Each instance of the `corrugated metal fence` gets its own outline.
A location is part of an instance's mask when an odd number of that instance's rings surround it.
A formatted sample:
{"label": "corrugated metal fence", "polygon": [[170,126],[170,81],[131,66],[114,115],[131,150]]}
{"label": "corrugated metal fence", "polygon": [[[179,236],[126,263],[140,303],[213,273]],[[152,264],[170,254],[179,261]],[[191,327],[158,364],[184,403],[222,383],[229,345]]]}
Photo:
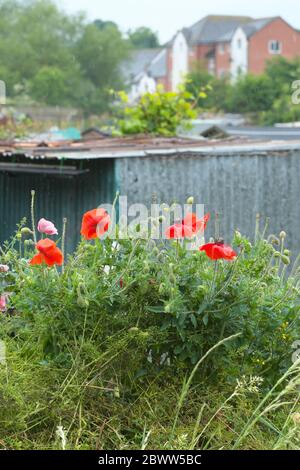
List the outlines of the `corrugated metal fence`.
{"label": "corrugated metal fence", "polygon": [[[121,193],[128,196],[130,202],[140,202],[150,205],[152,194],[156,194],[159,202],[171,203],[175,200],[180,203],[184,203],[187,197],[193,195],[196,202],[205,204],[206,211],[217,212],[221,214],[221,233],[227,241],[231,240],[235,229],[239,229],[243,233],[252,238],[255,230],[255,220],[257,212],[266,217],[271,217],[269,232],[277,234],[282,230],[288,231],[288,243],[294,253],[300,252],[300,150],[282,151],[270,151],[258,153],[234,151],[228,152],[199,153],[173,156],[158,156],[118,159],[118,171]],[[213,235],[213,224],[209,225],[208,235]]]}

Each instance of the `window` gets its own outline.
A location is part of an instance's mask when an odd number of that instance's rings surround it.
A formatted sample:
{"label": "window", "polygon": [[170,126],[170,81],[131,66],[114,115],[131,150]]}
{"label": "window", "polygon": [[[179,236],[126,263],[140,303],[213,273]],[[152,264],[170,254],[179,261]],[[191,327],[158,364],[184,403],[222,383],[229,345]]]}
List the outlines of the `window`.
{"label": "window", "polygon": [[240,39],[237,40],[237,45],[238,49],[241,49],[242,45],[242,40]]}
{"label": "window", "polygon": [[224,44],[220,44],[219,47],[219,52],[220,54],[224,54],[225,51]]}
{"label": "window", "polygon": [[269,42],[269,52],[272,54],[280,54],[282,49],[282,43],[280,41],[276,40],[272,40],[270,41]]}

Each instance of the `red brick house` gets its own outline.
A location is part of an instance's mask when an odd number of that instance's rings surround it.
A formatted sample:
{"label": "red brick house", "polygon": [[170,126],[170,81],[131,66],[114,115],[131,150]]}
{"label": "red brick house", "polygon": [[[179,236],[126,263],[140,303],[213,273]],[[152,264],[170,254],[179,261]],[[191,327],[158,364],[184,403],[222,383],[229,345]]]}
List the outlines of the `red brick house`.
{"label": "red brick house", "polygon": [[[241,73],[247,73],[259,74],[263,72],[267,61],[278,54],[289,59],[300,56],[300,32],[290,25],[280,17],[275,17],[256,19],[240,16],[207,16],[190,27],[178,32],[168,45],[168,88],[173,89],[178,77],[188,71],[194,63],[202,62],[211,73],[219,77],[228,76],[234,79]],[[186,47],[182,46],[178,48],[177,41],[186,42]]]}
{"label": "red brick house", "polygon": [[190,27],[181,30],[162,48],[151,50],[135,51],[130,64],[126,64],[126,73],[132,72],[133,95],[138,97],[145,89],[149,89],[159,83],[163,84],[166,90],[176,90],[179,84],[195,63],[201,63],[207,68],[209,72],[219,77],[227,76],[234,80],[242,73],[262,74],[267,61],[278,55],[291,59],[300,56],[300,32],[290,25],[280,17],[275,17],[255,19],[243,16],[207,16]]}

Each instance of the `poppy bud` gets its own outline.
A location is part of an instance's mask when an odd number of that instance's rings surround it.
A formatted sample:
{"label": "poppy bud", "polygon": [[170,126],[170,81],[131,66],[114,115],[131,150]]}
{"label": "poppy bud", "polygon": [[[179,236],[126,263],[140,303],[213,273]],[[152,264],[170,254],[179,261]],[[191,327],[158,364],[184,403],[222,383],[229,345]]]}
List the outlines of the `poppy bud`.
{"label": "poppy bud", "polygon": [[280,236],[281,239],[285,239],[287,235],[285,231],[281,231],[279,236]]}
{"label": "poppy bud", "polygon": [[293,421],[295,425],[300,425],[300,413],[295,413],[292,417]]}
{"label": "poppy bud", "polygon": [[80,296],[81,297],[78,297],[77,301],[77,305],[82,308],[86,308],[90,305],[89,304],[88,300]]}
{"label": "poppy bud", "polygon": [[279,239],[274,235],[270,235],[269,238],[269,242],[273,245],[279,245],[280,243]]}
{"label": "poppy bud", "polygon": [[33,234],[32,230],[30,228],[26,227],[25,227],[21,229],[21,234],[25,236],[27,235],[29,236]]}
{"label": "poppy bud", "polygon": [[194,202],[194,196],[193,198],[192,196],[187,199],[187,204],[188,204],[192,205]]}
{"label": "poppy bud", "polygon": [[35,244],[33,240],[32,239],[28,239],[24,241],[24,245],[27,246],[34,246]]}
{"label": "poppy bud", "polygon": [[83,295],[83,293],[85,289],[83,284],[81,283],[80,283],[77,288],[77,304],[79,307],[86,308],[89,306],[89,302]]}
{"label": "poppy bud", "polygon": [[277,258],[281,257],[281,253],[277,251],[275,251],[274,256],[276,258]]}
{"label": "poppy bud", "polygon": [[282,255],[281,259],[282,261],[285,265],[289,265],[290,263],[290,258],[288,256]]}
{"label": "poppy bud", "polygon": [[166,286],[164,283],[161,283],[159,287],[159,293],[162,294],[165,292]]}
{"label": "poppy bud", "polygon": [[285,251],[284,249],[284,255],[289,257],[291,254],[290,250],[286,249]]}
{"label": "poppy bud", "polygon": [[131,333],[135,333],[139,332],[139,328],[137,327],[131,327],[128,331]]}
{"label": "poppy bud", "polygon": [[159,218],[158,219],[160,223],[162,223],[166,220],[164,216],[159,216]]}
{"label": "poppy bud", "polygon": [[16,235],[16,239],[19,240],[21,240],[22,236],[22,235],[19,231]]}

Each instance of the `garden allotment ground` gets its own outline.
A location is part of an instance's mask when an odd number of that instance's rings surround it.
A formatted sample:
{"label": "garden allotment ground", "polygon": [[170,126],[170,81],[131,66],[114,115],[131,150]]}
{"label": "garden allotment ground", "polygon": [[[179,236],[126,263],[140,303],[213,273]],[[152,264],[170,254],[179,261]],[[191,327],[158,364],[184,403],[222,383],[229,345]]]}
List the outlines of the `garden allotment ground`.
{"label": "garden allotment ground", "polygon": [[[193,198],[189,198],[190,209],[184,218],[167,227],[160,241],[132,236],[113,240],[107,237],[112,221],[105,209],[91,209],[82,215],[80,243],[73,254],[65,256],[65,226],[60,234],[52,220],[35,220],[35,196],[32,192],[31,221],[21,223],[12,238],[1,246],[0,284],[1,294],[1,342],[6,351],[0,367],[1,380],[0,445],[7,449],[261,449],[300,449],[300,418],[299,401],[300,367],[297,348],[299,337],[299,270],[297,263],[292,267],[285,232],[268,236],[258,217],[253,243],[238,232],[233,233],[230,246],[219,239],[197,246],[195,250],[187,249],[189,243],[205,233],[211,223],[210,213],[200,218],[193,212]],[[163,224],[163,216],[154,223]],[[133,229],[139,234],[140,224]]]}

